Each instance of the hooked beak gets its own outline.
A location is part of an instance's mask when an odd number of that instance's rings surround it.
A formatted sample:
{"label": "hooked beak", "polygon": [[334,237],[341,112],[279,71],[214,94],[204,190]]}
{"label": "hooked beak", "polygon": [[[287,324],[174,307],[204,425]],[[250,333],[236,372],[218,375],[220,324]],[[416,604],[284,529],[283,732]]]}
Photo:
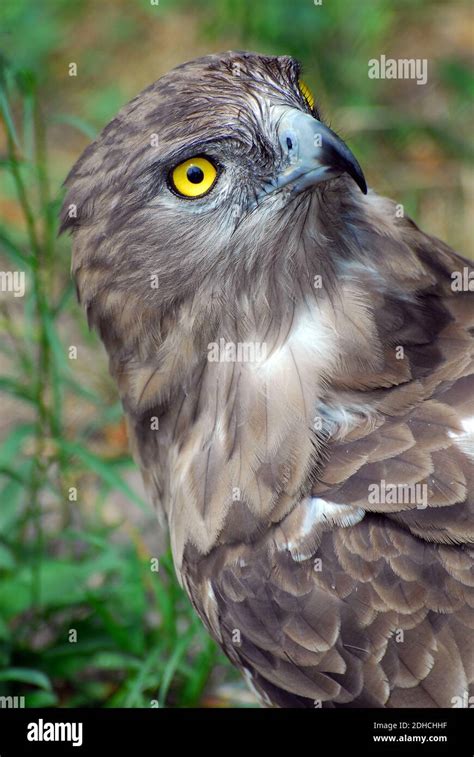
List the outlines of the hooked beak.
{"label": "hooked beak", "polygon": [[329,128],[312,116],[295,108],[284,107],[278,125],[278,136],[283,154],[286,158],[286,166],[270,184],[264,187],[267,193],[291,184],[292,191],[299,192],[319,183],[339,176],[345,173],[352,177],[363,193],[367,195],[367,184],[360,165],[345,143]]}

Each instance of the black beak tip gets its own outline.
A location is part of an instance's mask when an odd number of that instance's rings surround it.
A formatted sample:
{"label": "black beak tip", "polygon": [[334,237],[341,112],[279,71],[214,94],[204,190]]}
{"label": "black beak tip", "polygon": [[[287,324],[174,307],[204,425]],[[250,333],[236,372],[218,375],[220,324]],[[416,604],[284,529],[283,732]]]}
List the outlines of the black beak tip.
{"label": "black beak tip", "polygon": [[358,186],[363,194],[366,195],[368,190],[366,180],[361,168],[359,164],[356,159],[352,155],[352,159],[347,167],[347,171],[352,178]]}
{"label": "black beak tip", "polygon": [[341,172],[349,175],[358,186],[363,194],[366,195],[368,190],[364,174],[356,158],[344,142],[335,134],[331,132],[331,144],[326,146],[326,153],[324,157],[328,165]]}
{"label": "black beak tip", "polygon": [[364,195],[367,195],[368,190],[366,181],[364,176],[361,171],[361,174],[358,181],[356,182]]}

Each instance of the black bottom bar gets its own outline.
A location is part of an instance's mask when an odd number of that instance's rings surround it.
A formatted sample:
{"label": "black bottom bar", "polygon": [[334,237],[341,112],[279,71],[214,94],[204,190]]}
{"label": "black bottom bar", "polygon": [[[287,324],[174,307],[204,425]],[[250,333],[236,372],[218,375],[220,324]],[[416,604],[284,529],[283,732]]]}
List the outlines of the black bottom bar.
{"label": "black bottom bar", "polygon": [[21,755],[64,755],[129,754],[135,757],[142,755],[182,755],[184,749],[198,751],[204,755],[238,749],[262,752],[262,757],[267,757],[269,748],[288,749],[290,757],[294,757],[302,750],[311,757],[330,756],[344,749],[371,755],[447,755],[462,757],[472,755],[473,714],[471,710],[325,710],[303,711],[299,710],[159,709],[142,710],[0,709],[0,757],[17,757]]}

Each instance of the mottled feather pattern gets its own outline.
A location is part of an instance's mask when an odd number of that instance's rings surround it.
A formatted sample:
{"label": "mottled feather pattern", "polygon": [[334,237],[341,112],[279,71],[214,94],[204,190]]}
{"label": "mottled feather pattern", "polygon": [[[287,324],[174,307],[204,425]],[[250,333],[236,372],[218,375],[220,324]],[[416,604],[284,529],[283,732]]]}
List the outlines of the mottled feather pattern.
{"label": "mottled feather pattern", "polygon": [[[473,683],[473,548],[474,308],[472,292],[453,289],[453,272],[467,270],[470,263],[396,213],[396,204],[371,192],[364,197],[346,174],[294,194],[289,187],[260,196],[257,188],[280,170],[282,158],[273,113],[280,107],[309,110],[298,88],[299,65],[290,58],[228,53],[196,60],[169,73],[127,104],[83,155],[69,175],[62,224],[74,234],[73,276],[90,322],[105,343],[126,414],[132,447],[152,500],[168,522],[176,570],[205,626],[262,696],[263,704],[287,707],[451,707]],[[192,154],[211,154],[221,169],[215,190],[198,202],[178,199],[166,185],[170,167]],[[222,340],[227,344],[264,344],[266,353],[253,361],[209,361],[209,348]],[[380,496],[384,484],[423,493],[422,499]],[[160,279],[157,289],[149,285],[154,274]]]}

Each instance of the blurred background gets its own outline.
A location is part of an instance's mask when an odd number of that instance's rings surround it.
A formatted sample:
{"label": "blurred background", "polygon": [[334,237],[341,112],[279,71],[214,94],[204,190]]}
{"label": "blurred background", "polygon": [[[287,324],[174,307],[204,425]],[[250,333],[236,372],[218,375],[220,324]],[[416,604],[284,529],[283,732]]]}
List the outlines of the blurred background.
{"label": "blurred background", "polygon": [[[397,200],[425,231],[440,237],[464,255],[472,258],[472,223],[473,3],[420,0],[259,0],[103,0],[100,4],[91,0],[2,0],[0,15],[0,272],[25,272],[26,289],[22,298],[8,290],[6,274],[0,281],[0,696],[24,696],[26,706],[208,706],[255,706],[255,702],[201,626],[175,580],[166,540],[144,498],[140,478],[129,455],[118,399],[99,339],[88,331],[69,278],[70,239],[57,237],[57,216],[63,195],[61,184],[78,155],[125,102],[172,67],[197,56],[233,48],[272,54],[293,54],[303,62],[304,77],[331,126],[347,140],[361,163],[370,186]],[[428,83],[421,87],[413,80],[369,80],[368,61],[383,54],[390,58],[428,58]]]}

